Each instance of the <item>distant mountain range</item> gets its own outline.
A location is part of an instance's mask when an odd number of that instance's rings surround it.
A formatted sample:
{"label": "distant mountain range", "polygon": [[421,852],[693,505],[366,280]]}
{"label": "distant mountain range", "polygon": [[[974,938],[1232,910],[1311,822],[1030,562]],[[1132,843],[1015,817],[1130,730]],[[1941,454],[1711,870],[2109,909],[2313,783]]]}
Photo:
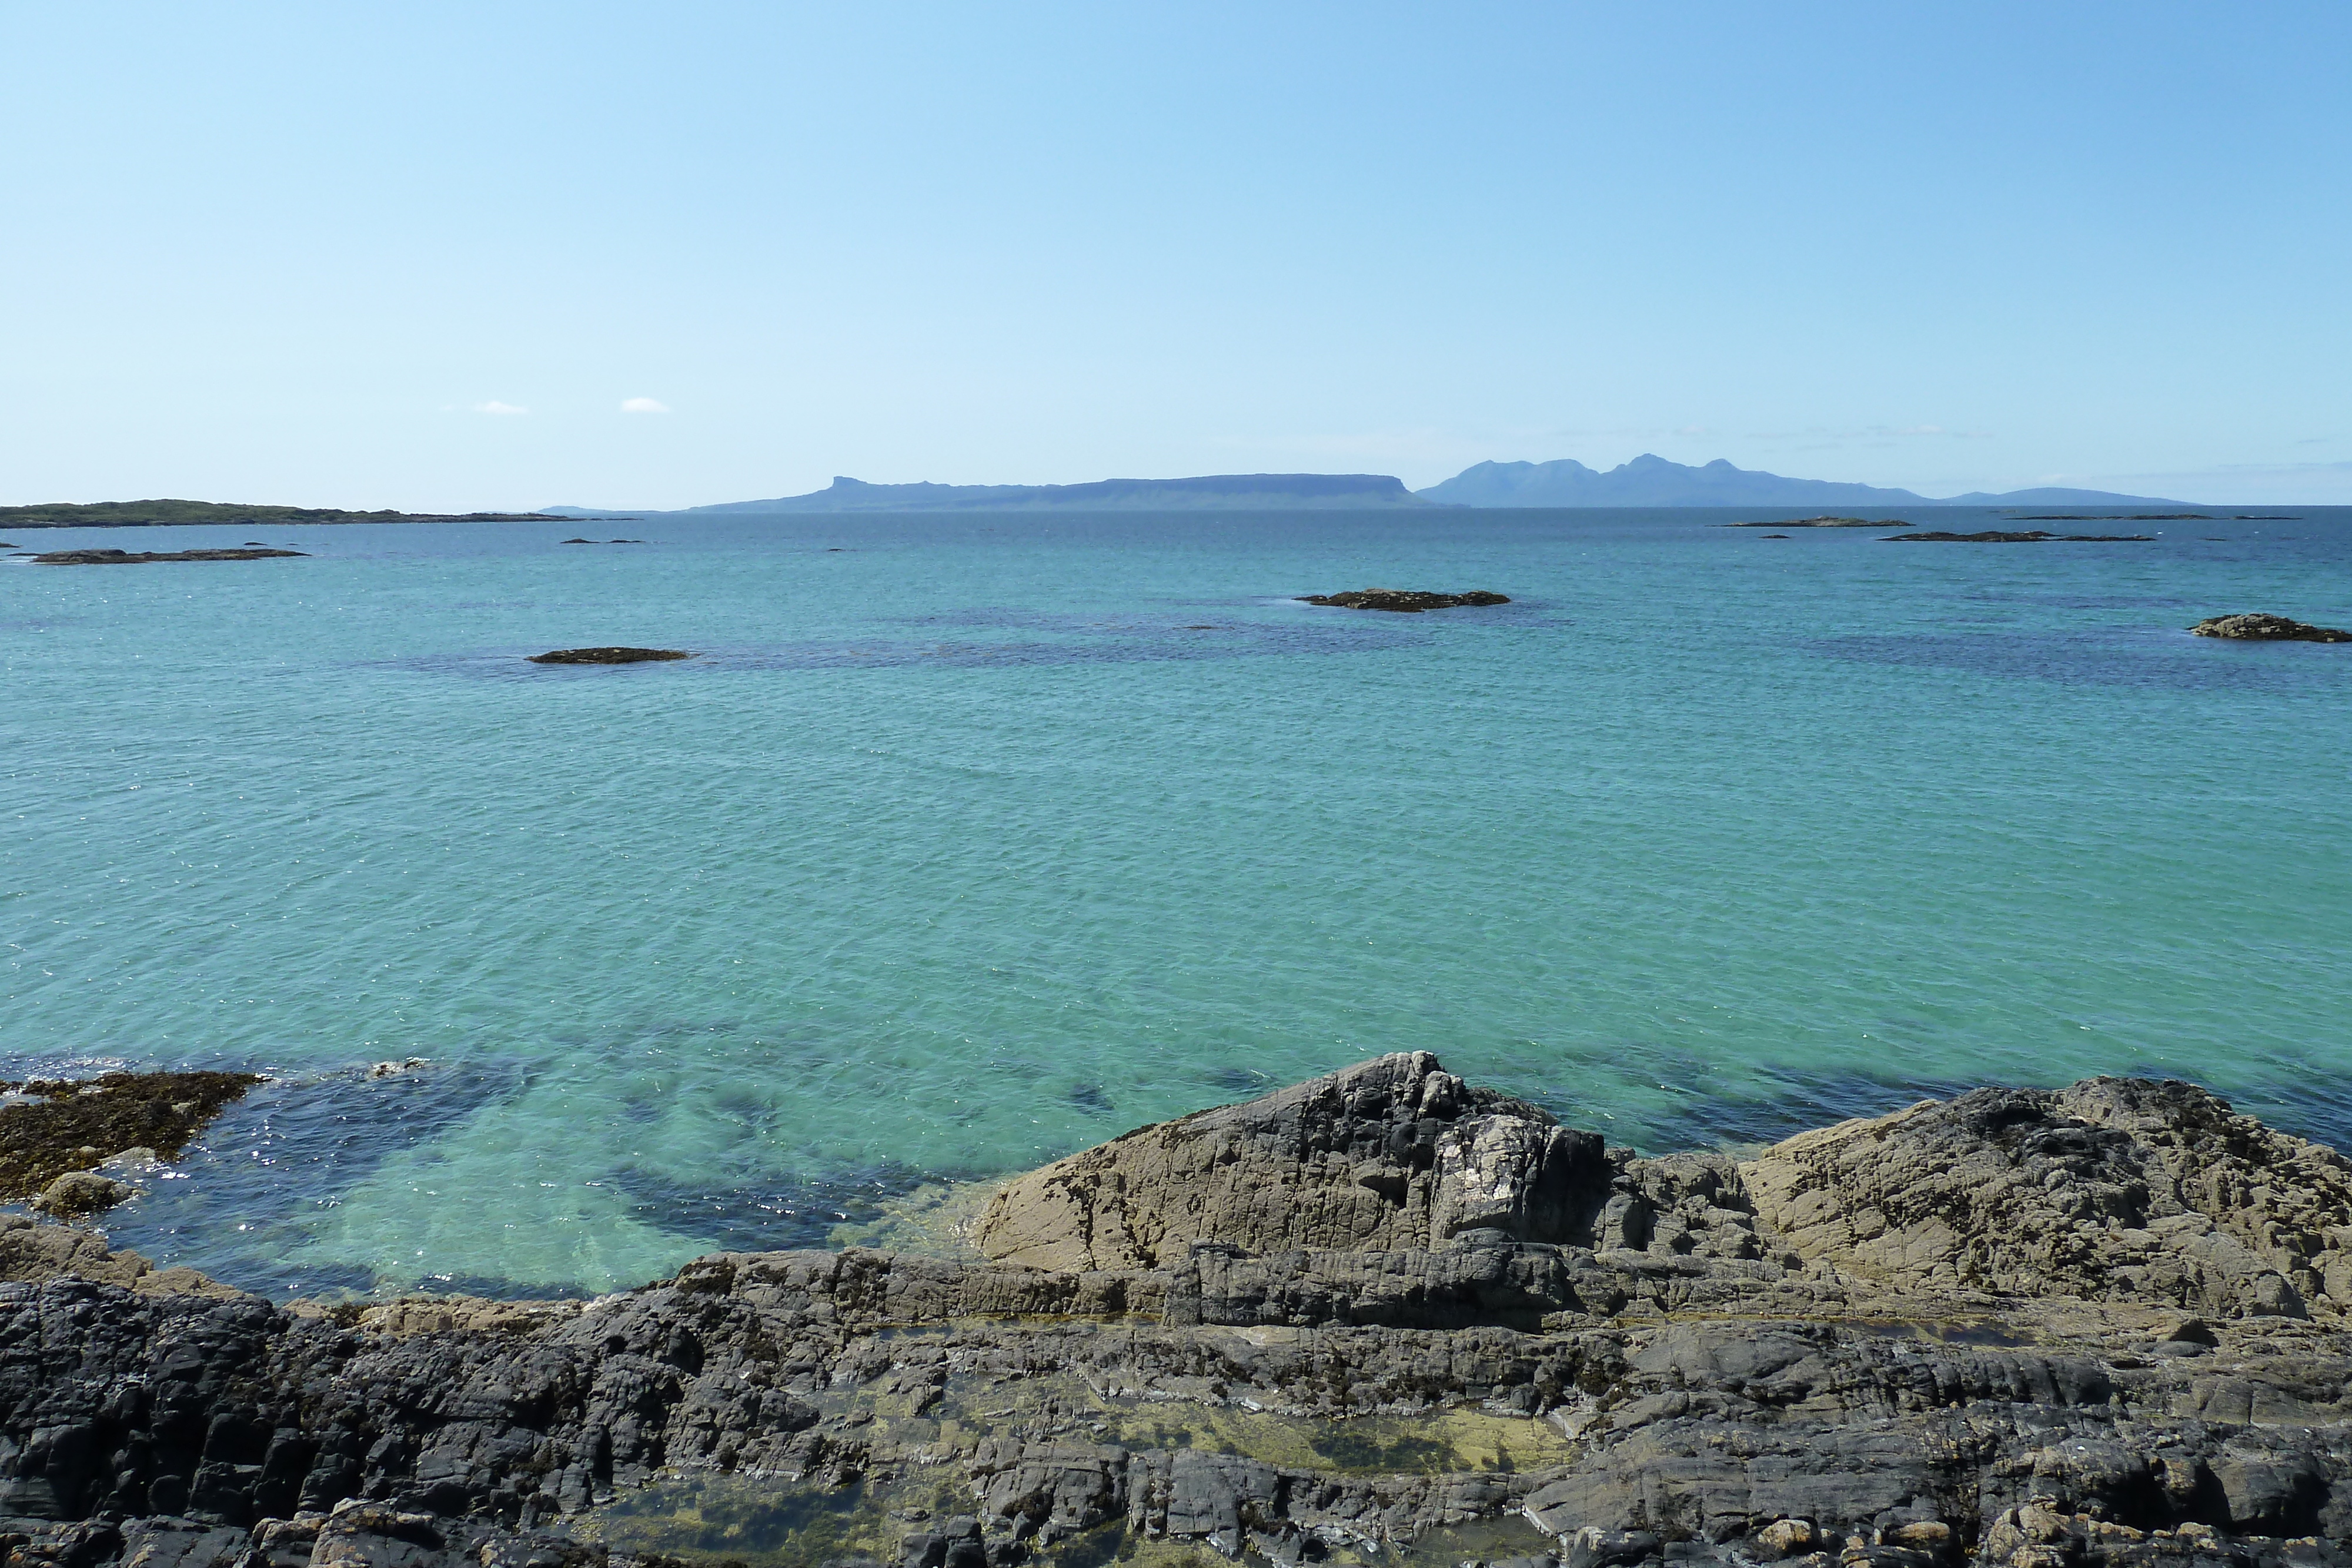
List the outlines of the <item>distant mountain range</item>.
{"label": "distant mountain range", "polygon": [[1721,458],[1700,466],[1685,465],[1645,454],[1604,473],[1567,458],[1541,464],[1484,462],[1416,495],[1442,504],[1487,507],[1802,507],[1831,505],[1892,507],[1941,506],[2185,505],[2172,500],[2084,489],[2040,487],[1999,494],[1977,492],[1938,499],[1907,490],[1846,482],[1800,479],[1738,468]]}
{"label": "distant mountain range", "polygon": [[[1937,499],[1898,488],[1790,477],[1738,468],[1722,459],[1695,467],[1644,455],[1604,473],[1568,458],[1541,464],[1483,462],[1435,486],[1412,493],[1395,477],[1369,475],[1234,475],[1171,479],[1113,479],[1083,484],[1033,486],[961,486],[928,483],[874,484],[839,476],[827,489],[799,496],[692,507],[678,515],[813,513],[1076,510],[1271,510],[1443,506],[1477,507],[1901,507],[2187,506],[2174,500],[2083,489],[2043,487],[1997,494],[1979,492]],[[646,515],[575,507],[548,507],[542,512],[578,518]]]}

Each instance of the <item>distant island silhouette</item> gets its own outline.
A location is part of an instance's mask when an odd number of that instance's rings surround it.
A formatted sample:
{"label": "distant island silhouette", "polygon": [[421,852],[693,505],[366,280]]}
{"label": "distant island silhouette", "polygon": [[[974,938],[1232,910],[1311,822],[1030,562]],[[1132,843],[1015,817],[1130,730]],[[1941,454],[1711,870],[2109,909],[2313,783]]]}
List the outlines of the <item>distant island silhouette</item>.
{"label": "distant island silhouette", "polygon": [[1789,477],[1737,467],[1724,459],[1694,467],[1645,454],[1606,472],[1567,458],[1543,463],[1484,461],[1439,484],[1413,492],[1394,476],[1365,474],[1252,474],[1153,479],[1118,478],[1065,485],[877,484],[840,476],[825,489],[797,496],[699,506],[667,513],[635,508],[549,506],[532,512],[406,513],[167,500],[0,507],[0,529],[226,524],[281,526],[321,523],[567,521],[672,516],[874,513],[1087,511],[1273,511],[1340,509],[1908,507],[2189,507],[2193,503],[2084,489],[2044,487],[1934,498],[1899,488]]}
{"label": "distant island silhouette", "polygon": [[[2188,502],[2084,489],[2045,487],[1935,498],[1900,488],[1790,477],[1737,467],[1725,459],[1693,467],[1645,454],[1604,473],[1569,458],[1544,463],[1484,461],[1437,485],[1413,492],[1393,476],[1356,474],[1229,475],[1165,479],[1120,478],[1066,485],[877,484],[839,476],[829,487],[803,495],[694,507],[675,515],[1080,510],[1277,510],[1384,507],[1623,507],[1897,506],[2188,506]],[[645,516],[644,512],[552,505],[541,512],[576,517]]]}
{"label": "distant island silhouette", "polygon": [[1794,478],[1739,468],[1722,459],[1694,467],[1645,454],[1608,471],[1598,471],[1570,458],[1543,463],[1485,461],[1416,495],[1439,503],[1483,507],[1807,507],[1822,505],[1913,506],[2189,505],[2161,498],[2065,487],[2038,487],[2000,494],[1976,492],[1943,498],[1927,497],[1910,490],[1854,483]]}

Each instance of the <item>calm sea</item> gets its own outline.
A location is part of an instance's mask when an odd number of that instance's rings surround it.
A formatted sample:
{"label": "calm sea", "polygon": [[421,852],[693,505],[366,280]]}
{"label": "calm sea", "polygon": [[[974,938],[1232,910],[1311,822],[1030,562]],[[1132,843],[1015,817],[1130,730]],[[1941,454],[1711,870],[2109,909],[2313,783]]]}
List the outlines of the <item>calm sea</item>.
{"label": "calm sea", "polygon": [[[116,1241],[263,1290],[600,1290],[643,1281],[714,1247],[808,1245],[922,1179],[1010,1173],[1146,1123],[1409,1047],[1642,1148],[1759,1137],[1962,1086],[2137,1071],[2194,1078],[2284,1125],[2352,1145],[2352,646],[2225,644],[2183,632],[2203,615],[2255,608],[2352,625],[2352,509],[2271,508],[2265,520],[2028,525],[1958,508],[1916,513],[1922,526],[2158,532],[2150,544],[1887,545],[1875,531],[1727,529],[1708,511],[678,519],[553,524],[40,531],[18,546],[290,544],[310,559],[90,570],[0,563],[6,838],[0,1073],[208,1064],[277,1075],[109,1227]],[[1510,606],[1402,617],[1313,608],[1288,596],[1369,585],[1504,591]],[[581,670],[525,664],[544,648],[616,642],[696,649],[690,663]],[[426,1068],[368,1082],[364,1064],[413,1056]],[[560,545],[586,530],[645,544]]]}

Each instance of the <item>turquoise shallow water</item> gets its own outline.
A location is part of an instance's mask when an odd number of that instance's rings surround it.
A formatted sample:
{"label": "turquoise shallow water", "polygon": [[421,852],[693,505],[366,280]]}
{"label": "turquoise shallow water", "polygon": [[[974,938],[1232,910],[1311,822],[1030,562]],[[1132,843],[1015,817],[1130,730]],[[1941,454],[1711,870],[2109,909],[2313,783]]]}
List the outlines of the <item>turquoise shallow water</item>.
{"label": "turquoise shallow water", "polygon": [[[2149,545],[1887,546],[1874,531],[1724,530],[1720,512],[678,519],[587,526],[647,545],[561,546],[572,528],[538,525],[41,531],[20,546],[290,544],[311,559],[94,569],[0,564],[7,750],[3,1069],[10,1076],[111,1064],[251,1066],[280,1075],[110,1227],[118,1241],[267,1289],[609,1289],[718,1246],[805,1244],[921,1176],[984,1176],[1381,1051],[1414,1047],[1640,1146],[1764,1135],[1955,1086],[2137,1070],[2198,1079],[2288,1126],[2351,1140],[2352,647],[2220,644],[2181,628],[2242,608],[2352,623],[2352,510],[2305,510],[2295,521],[2152,522]],[[1309,608],[1285,596],[1369,584],[1506,591],[1511,606],[1403,617]],[[603,642],[688,646],[695,661],[614,669],[532,667],[522,653]],[[361,1064],[413,1055],[428,1069],[365,1082]],[[1937,510],[1925,526],[1971,529],[2005,519]]]}

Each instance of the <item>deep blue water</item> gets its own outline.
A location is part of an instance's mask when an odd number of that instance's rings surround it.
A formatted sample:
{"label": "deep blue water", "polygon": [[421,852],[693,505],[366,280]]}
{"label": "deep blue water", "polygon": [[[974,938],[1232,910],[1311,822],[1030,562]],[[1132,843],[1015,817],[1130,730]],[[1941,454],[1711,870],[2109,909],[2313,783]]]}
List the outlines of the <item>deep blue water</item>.
{"label": "deep blue water", "polygon": [[[1726,530],[1730,513],[1579,512],[659,518],[630,523],[40,531],[18,546],[176,549],[260,539],[312,552],[295,561],[61,569],[0,561],[7,836],[0,1072],[205,1063],[278,1074],[110,1228],[118,1242],[267,1289],[610,1289],[715,1247],[805,1244],[914,1181],[1016,1171],[1138,1124],[1409,1047],[1642,1147],[1762,1136],[1965,1085],[2140,1071],[2197,1079],[2279,1124],[2351,1145],[2352,647],[2193,639],[2189,622],[2249,608],[2352,625],[2352,509],[2307,509],[2292,521],[2147,522],[2152,544],[1885,545],[1875,530]],[[1507,592],[1512,605],[1406,617],[1315,609],[1288,596],[1371,584]],[[690,647],[694,661],[620,668],[534,667],[524,653],[607,642]],[[1935,508],[1923,527],[2021,526],[1991,513]],[[412,1055],[427,1070],[367,1082],[363,1063]],[[588,528],[647,545],[561,546]]]}

